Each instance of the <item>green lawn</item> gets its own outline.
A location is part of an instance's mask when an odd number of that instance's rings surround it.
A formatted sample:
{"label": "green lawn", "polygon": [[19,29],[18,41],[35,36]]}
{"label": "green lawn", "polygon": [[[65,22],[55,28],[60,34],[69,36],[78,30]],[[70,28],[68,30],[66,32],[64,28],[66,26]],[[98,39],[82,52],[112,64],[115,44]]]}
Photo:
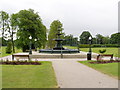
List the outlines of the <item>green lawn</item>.
{"label": "green lawn", "polygon": [[[114,63],[102,64],[91,64],[87,62],[92,62],[90,61],[78,61],[81,63],[88,66],[101,72],[105,74],[109,74],[108,75],[118,79],[118,63]],[[119,77],[119,79],[120,79],[120,78]]]}
{"label": "green lawn", "polygon": [[[106,49],[106,52],[103,54],[114,54],[115,57],[118,57],[118,48],[92,48],[92,51],[96,53],[99,53],[99,49],[100,50]],[[86,51],[86,52],[90,49],[88,48],[80,48],[81,51]]]}
{"label": "green lawn", "polygon": [[57,88],[57,84],[55,74],[53,69],[52,64],[51,62],[47,62],[43,61],[42,64],[43,65],[3,65],[2,68],[2,87],[5,88]]}
{"label": "green lawn", "polygon": [[[7,56],[13,54],[11,53],[12,54],[7,54],[6,51],[6,46],[2,46],[0,49],[1,54],[0,57],[2,57]],[[22,52],[22,50],[21,49],[17,49],[15,46],[15,53]]]}
{"label": "green lawn", "polygon": [[[118,57],[118,48],[105,48],[102,47],[98,48],[92,48],[92,52],[99,53],[99,49],[100,50],[106,49],[106,52],[103,54],[114,54],[115,57]],[[89,50],[89,48],[80,48],[81,52],[82,51],[88,52]],[[77,47],[69,46],[63,46],[70,49],[77,49]],[[119,57],[120,57],[120,56],[119,55]]]}

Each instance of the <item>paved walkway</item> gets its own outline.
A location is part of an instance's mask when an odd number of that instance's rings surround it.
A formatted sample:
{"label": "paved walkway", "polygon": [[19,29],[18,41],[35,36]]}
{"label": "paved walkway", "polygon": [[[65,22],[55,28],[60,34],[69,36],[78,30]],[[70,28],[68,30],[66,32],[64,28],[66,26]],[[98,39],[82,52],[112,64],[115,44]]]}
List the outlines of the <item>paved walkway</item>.
{"label": "paved walkway", "polygon": [[118,80],[108,76],[95,70],[84,65],[72,60],[60,61],[61,60],[57,61],[52,61],[53,65],[56,75],[57,80],[60,87],[61,88],[118,88]]}

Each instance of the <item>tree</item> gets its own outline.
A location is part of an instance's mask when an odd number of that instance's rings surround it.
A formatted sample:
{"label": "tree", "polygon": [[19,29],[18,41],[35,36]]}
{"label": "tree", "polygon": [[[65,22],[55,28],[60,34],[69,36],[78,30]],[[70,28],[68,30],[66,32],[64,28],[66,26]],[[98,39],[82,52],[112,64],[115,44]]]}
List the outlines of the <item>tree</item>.
{"label": "tree", "polygon": [[11,29],[9,29],[9,31],[11,39],[12,45],[13,53],[15,53],[14,40],[13,41],[14,35],[17,31],[16,28],[17,30],[17,14],[12,14],[10,19],[10,23]]}
{"label": "tree", "polygon": [[120,44],[120,32],[116,33],[115,33],[111,35],[110,39],[110,43],[113,44]]}
{"label": "tree", "polygon": [[96,36],[97,42],[97,44],[103,44],[103,38],[104,38],[101,34],[97,34]]}
{"label": "tree", "polygon": [[0,23],[2,35],[2,43],[4,41],[5,35],[4,35],[8,28],[8,20],[9,16],[7,12],[3,11],[0,11]]}
{"label": "tree", "polygon": [[110,40],[109,36],[105,36],[104,38],[103,36],[103,44],[110,44]]}
{"label": "tree", "polygon": [[34,39],[37,39],[37,44],[39,47],[40,48],[43,46],[45,46],[46,38],[46,27],[44,26],[40,17],[38,14],[39,13],[34,12],[34,10],[30,9],[28,10],[22,10],[17,13],[17,19],[16,17],[17,23],[16,23],[18,27],[17,35],[18,39],[17,38],[16,44],[17,46],[22,48],[24,52],[25,51],[26,51],[27,48],[28,50],[30,39],[29,41],[29,36],[32,36],[32,41],[31,39],[33,47],[34,45],[34,41],[35,43]]}
{"label": "tree", "polygon": [[71,35],[68,35],[64,36],[63,46],[64,45],[77,46],[78,42],[78,38],[77,37],[73,37],[73,35],[69,34]]}
{"label": "tree", "polygon": [[12,51],[12,45],[11,41],[8,41],[6,51],[6,53],[10,54]]}
{"label": "tree", "polygon": [[91,35],[91,37],[93,36],[89,33],[91,32],[85,31],[84,30],[80,36],[79,35],[80,39],[80,43],[83,44],[89,44],[89,38]]}
{"label": "tree", "polygon": [[97,44],[97,40],[94,36],[92,39],[92,44]]}
{"label": "tree", "polygon": [[48,37],[48,46],[49,48],[53,48],[54,47],[56,43],[53,39],[54,39],[58,36],[56,35],[58,31],[57,31],[59,27],[62,33],[63,27],[62,29],[62,24],[59,20],[55,20],[51,23],[50,28],[50,29]]}

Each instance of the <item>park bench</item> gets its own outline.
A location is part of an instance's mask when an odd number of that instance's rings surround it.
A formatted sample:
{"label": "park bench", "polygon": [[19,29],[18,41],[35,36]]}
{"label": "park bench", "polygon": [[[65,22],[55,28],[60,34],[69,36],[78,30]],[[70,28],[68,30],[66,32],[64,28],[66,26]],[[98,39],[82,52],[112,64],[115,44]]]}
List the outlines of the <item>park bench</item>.
{"label": "park bench", "polygon": [[103,60],[101,59],[103,56],[107,57],[111,57],[110,60],[113,60],[113,54],[99,54],[97,57],[97,62],[99,60]]}
{"label": "park bench", "polygon": [[26,55],[22,54],[24,55],[17,54],[13,54],[12,56],[12,60],[14,60],[15,57],[19,57],[26,58],[27,56],[28,60],[30,60],[29,53],[28,55],[24,54]]}

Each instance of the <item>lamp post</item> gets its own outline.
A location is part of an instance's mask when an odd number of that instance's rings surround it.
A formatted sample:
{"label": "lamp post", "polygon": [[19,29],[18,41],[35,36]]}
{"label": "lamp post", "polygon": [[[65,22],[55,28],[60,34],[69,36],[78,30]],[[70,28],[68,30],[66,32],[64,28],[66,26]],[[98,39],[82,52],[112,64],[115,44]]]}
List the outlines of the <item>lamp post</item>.
{"label": "lamp post", "polygon": [[87,54],[87,60],[91,60],[92,57],[91,56],[92,53],[91,46],[92,37],[90,35],[89,40],[89,52]]}
{"label": "lamp post", "polygon": [[79,41],[77,41],[77,42],[78,54],[80,52],[79,45]]}
{"label": "lamp post", "polygon": [[37,48],[36,45],[37,47],[36,43],[37,39],[35,39],[35,51],[37,51]]}
{"label": "lamp post", "polygon": [[29,54],[32,54],[31,43],[32,45],[31,41],[32,37],[31,36],[29,37],[30,41],[29,52]]}

